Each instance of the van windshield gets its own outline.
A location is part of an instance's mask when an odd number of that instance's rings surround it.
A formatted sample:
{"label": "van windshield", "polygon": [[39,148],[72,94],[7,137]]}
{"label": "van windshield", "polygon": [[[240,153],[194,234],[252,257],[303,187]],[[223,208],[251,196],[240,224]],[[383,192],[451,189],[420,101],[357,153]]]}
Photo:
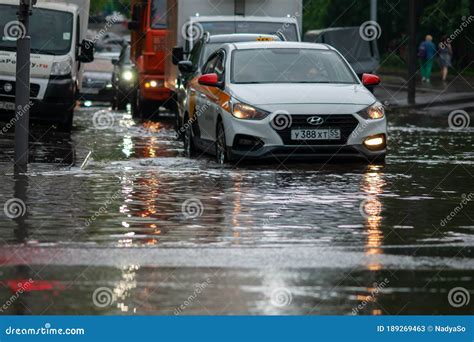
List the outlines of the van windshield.
{"label": "van windshield", "polygon": [[[52,10],[34,8],[30,21],[31,53],[53,55],[64,55],[68,53],[71,48],[73,21],[73,15],[70,13]],[[17,15],[18,7],[9,5],[0,5],[0,13],[3,13],[0,17],[0,50],[16,51],[16,40],[24,31],[17,20]]]}
{"label": "van windshield", "polygon": [[299,41],[299,35],[297,27],[294,23],[262,22],[240,21],[217,21],[215,22],[200,22],[204,32],[208,32],[212,35],[221,34],[248,33],[253,34],[269,34],[274,35],[280,31],[285,36],[288,41]]}

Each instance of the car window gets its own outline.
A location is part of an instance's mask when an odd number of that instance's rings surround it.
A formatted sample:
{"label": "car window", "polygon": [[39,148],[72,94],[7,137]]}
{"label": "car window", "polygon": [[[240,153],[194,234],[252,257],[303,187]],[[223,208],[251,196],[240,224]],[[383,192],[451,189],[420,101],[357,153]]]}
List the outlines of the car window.
{"label": "car window", "polygon": [[204,66],[202,70],[202,73],[205,74],[213,73],[214,71],[215,66],[219,59],[219,55],[214,55],[214,56],[210,58],[206,64]]}
{"label": "car window", "polygon": [[224,81],[225,77],[225,56],[223,52],[221,53],[219,53],[218,58],[215,65],[214,70],[213,72],[217,74],[219,82],[220,82]]}

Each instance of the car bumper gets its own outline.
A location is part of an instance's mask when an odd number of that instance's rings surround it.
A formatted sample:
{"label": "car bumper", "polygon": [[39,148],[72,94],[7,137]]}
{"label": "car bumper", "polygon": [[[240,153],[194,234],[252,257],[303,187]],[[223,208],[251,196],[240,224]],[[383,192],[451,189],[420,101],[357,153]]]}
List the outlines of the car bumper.
{"label": "car bumper", "polygon": [[[168,101],[173,95],[173,91],[163,86],[164,82],[164,77],[155,75],[141,75],[140,84],[140,89],[141,95],[144,100],[163,102]],[[147,82],[149,84],[154,81],[157,82],[158,86],[154,87],[149,86],[149,87],[146,86]]]}
{"label": "car bumper", "polygon": [[98,93],[95,94],[93,93],[88,92],[88,88],[85,88],[79,95],[79,100],[82,101],[90,101],[107,102],[111,102],[113,98],[113,90],[112,88],[108,88],[100,89]]}
{"label": "car bumper", "polygon": [[[43,99],[38,99],[32,98],[30,108],[30,119],[37,121],[47,121],[62,122],[67,119],[68,112],[76,106],[74,81],[68,77],[64,79],[49,79],[47,87]],[[0,110],[0,118],[5,119],[11,118],[15,115],[14,111]],[[5,96],[0,96],[0,101],[14,103],[15,101],[15,97]]]}
{"label": "car bumper", "polygon": [[362,145],[343,145],[341,146],[281,146],[263,147],[257,150],[249,150],[245,151],[232,148],[229,149],[229,159],[232,161],[245,159],[254,160],[270,159],[289,160],[325,160],[332,159],[337,160],[346,159],[368,161],[382,160],[386,155],[386,149],[378,151],[370,151]]}
{"label": "car bumper", "polygon": [[[244,158],[253,159],[278,158],[295,159],[342,158],[361,159],[370,161],[384,158],[386,154],[387,138],[387,124],[385,118],[377,120],[365,120],[357,114],[341,114],[328,117],[326,127],[304,126],[308,115],[293,115],[292,126],[284,130],[275,129],[272,125],[273,116],[259,121],[239,120],[229,115],[225,115],[224,124],[226,128],[226,138],[230,159],[240,159]],[[291,130],[298,128],[310,129],[327,128],[340,128],[342,138],[338,141],[291,141]],[[384,144],[371,149],[363,144],[367,138],[380,135],[384,136]],[[247,140],[254,140],[255,144],[245,147],[240,142],[242,137]]]}

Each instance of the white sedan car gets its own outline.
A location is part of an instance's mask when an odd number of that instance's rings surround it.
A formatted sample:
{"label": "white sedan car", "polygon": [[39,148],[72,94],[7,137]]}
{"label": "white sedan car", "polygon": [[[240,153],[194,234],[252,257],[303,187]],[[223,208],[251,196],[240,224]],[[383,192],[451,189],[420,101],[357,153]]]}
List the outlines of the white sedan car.
{"label": "white sedan car", "polygon": [[187,154],[191,155],[198,150],[215,155],[218,163],[248,159],[276,158],[285,160],[296,158],[308,161],[321,158],[358,158],[368,162],[383,161],[386,155],[387,139],[387,124],[383,106],[366,87],[376,86],[381,80],[375,75],[365,74],[361,82],[342,55],[329,45],[288,42],[251,42],[224,45],[211,56],[203,68],[203,74],[192,80],[188,89],[184,122],[185,148]]}

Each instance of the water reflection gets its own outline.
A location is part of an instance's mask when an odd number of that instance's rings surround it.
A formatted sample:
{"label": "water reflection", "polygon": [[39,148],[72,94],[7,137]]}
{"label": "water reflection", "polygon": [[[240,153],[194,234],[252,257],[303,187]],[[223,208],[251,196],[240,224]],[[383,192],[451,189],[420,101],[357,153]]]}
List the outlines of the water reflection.
{"label": "water reflection", "polygon": [[[118,114],[120,126],[99,132],[91,126],[91,113],[84,112],[77,117],[77,129],[69,136],[47,134],[35,148],[33,158],[75,164],[75,153],[85,155],[84,151],[94,151],[88,170],[59,169],[53,164],[32,165],[29,176],[5,174],[0,183],[0,193],[25,199],[29,214],[15,222],[0,215],[0,236],[2,243],[20,246],[27,244],[33,252],[41,246],[86,249],[91,245],[105,251],[104,256],[118,246],[128,254],[140,246],[140,256],[146,259],[149,252],[175,249],[201,252],[205,248],[235,249],[244,255],[250,249],[261,254],[246,269],[222,268],[220,277],[212,278],[213,271],[205,267],[187,267],[185,259],[179,268],[144,267],[135,260],[126,260],[127,267],[103,267],[105,260],[98,257],[89,267],[36,265],[33,272],[20,265],[25,257],[34,260],[35,254],[9,256],[9,267],[1,267],[0,278],[5,283],[27,279],[37,271],[49,283],[38,287],[47,291],[30,291],[24,299],[32,313],[46,313],[145,314],[170,314],[193,293],[196,283],[204,283],[208,276],[215,280],[195,303],[186,308],[185,314],[206,314],[200,303],[212,314],[269,314],[278,313],[301,314],[350,314],[354,307],[364,302],[386,277],[390,280],[389,287],[379,292],[358,314],[397,314],[401,303],[408,305],[403,313],[466,313],[470,308],[458,311],[446,306],[446,293],[454,286],[472,287],[469,253],[472,249],[472,224],[466,215],[460,215],[441,232],[433,235],[433,226],[458,205],[457,196],[463,193],[473,173],[469,150],[473,134],[433,132],[407,127],[393,129],[394,144],[400,147],[391,153],[386,166],[295,164],[285,166],[247,163],[236,167],[219,168],[210,158],[182,159],[182,146],[168,123],[135,124],[129,115]],[[433,280],[439,270],[418,269],[406,259],[394,271],[381,261],[392,257],[412,255],[415,250],[435,258],[441,255],[455,256],[459,252],[453,241],[465,247],[466,262],[457,260],[458,270],[446,270]],[[286,259],[285,250],[300,248],[336,254],[320,268],[304,269],[296,262],[291,270],[278,268],[278,260],[267,261],[272,267],[261,267],[269,248],[281,249],[281,261]],[[91,296],[95,289],[103,286],[111,288],[117,298],[116,304],[104,311],[92,305]],[[203,203],[202,215],[193,218],[183,216],[182,205],[187,199],[197,199]],[[292,297],[291,303],[283,307],[274,306],[272,293],[279,289],[289,289]],[[354,253],[354,259],[370,260],[354,270],[336,257],[344,252]],[[460,147],[464,167],[456,167],[446,160],[446,150]],[[10,163],[7,156],[12,145],[8,137],[0,137],[2,161]],[[431,145],[428,155],[422,155],[418,147]],[[0,296],[11,296],[11,289],[0,288]],[[84,223],[99,211],[100,215],[87,227]],[[298,255],[302,263],[316,254]],[[409,215],[401,226],[401,213]],[[23,306],[16,304],[15,310],[26,312]],[[62,302],[61,306],[48,307],[52,302]],[[424,244],[427,239],[434,247]]]}

